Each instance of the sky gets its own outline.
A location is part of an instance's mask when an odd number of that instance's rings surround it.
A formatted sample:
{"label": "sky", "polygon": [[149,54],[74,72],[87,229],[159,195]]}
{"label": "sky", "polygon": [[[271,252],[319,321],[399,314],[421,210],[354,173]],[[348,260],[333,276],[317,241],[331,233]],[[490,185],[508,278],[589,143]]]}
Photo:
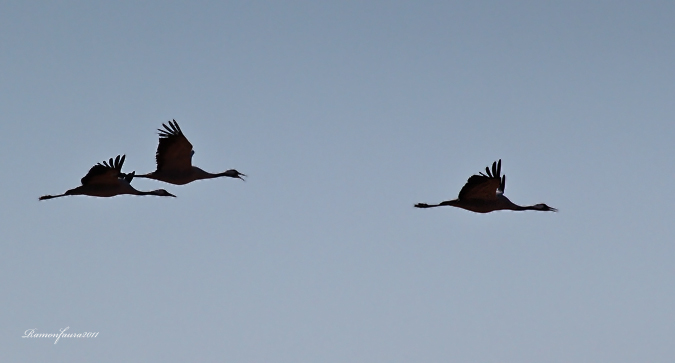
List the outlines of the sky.
{"label": "sky", "polygon": [[[455,1],[45,2],[0,2],[0,157],[3,173],[0,179],[0,352],[2,362],[672,362],[675,357],[675,232],[671,184],[675,174],[675,3],[668,1]],[[228,178],[199,181],[182,186],[135,178],[133,184],[138,190],[166,189],[178,198],[127,196],[100,198],[76,196],[38,202],[38,197],[75,188],[92,165],[125,153],[124,171],[153,172],[158,127],[174,118],[195,148],[193,164],[213,173],[233,168],[249,176],[245,182]],[[455,197],[468,178],[500,158],[508,180],[505,195],[518,204],[546,203],[560,212],[498,212],[478,214],[455,208],[415,209],[415,202],[437,203]],[[67,327],[69,333],[98,332],[96,338],[22,338],[29,329],[52,335]]]}

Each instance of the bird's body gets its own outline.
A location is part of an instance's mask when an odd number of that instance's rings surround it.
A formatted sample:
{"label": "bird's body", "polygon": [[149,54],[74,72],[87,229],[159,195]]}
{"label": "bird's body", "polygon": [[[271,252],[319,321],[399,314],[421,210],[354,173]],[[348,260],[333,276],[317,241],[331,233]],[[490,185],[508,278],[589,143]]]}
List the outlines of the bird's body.
{"label": "bird's body", "polygon": [[247,176],[233,169],[220,173],[212,174],[192,165],[191,160],[194,153],[192,145],[186,138],[175,120],[168,122],[168,126],[163,124],[165,130],[158,129],[160,137],[156,155],[157,169],[153,172],[141,175],[137,175],[137,177],[153,179],[176,185],[183,185],[197,180],[214,178],[226,176],[226,177],[237,178],[244,180],[241,176]]}
{"label": "bird's body", "polygon": [[124,162],[125,156],[119,156],[114,161],[112,158],[107,162],[99,163],[92,167],[87,174],[81,180],[82,185],[72,189],[68,190],[64,193],[59,195],[46,195],[39,198],[41,200],[51,199],[65,196],[78,195],[82,195],[98,197],[111,197],[124,194],[135,195],[175,196],[162,189],[147,192],[143,191],[139,191],[130,185],[130,181],[134,178],[134,173],[126,174],[121,173],[121,169]]}
{"label": "bird's body", "polygon": [[507,197],[503,195],[505,188],[505,175],[500,178],[501,166],[501,160],[494,162],[492,166],[492,172],[486,166],[486,174],[474,175],[470,177],[465,185],[461,190],[457,199],[442,202],[438,204],[433,204],[419,203],[414,206],[418,208],[429,208],[443,206],[452,206],[478,213],[487,213],[499,210],[507,210],[522,211],[526,210],[549,211],[557,211],[557,209],[550,207],[545,204],[538,204],[530,206],[519,206],[510,201]]}
{"label": "bird's body", "polygon": [[240,178],[240,175],[246,176],[243,174],[237,174],[231,170],[221,173],[213,174],[205,171],[192,165],[188,170],[160,170],[144,175],[138,175],[137,177],[153,179],[176,185],[183,185],[198,180],[215,178],[223,176],[227,176],[235,178]]}

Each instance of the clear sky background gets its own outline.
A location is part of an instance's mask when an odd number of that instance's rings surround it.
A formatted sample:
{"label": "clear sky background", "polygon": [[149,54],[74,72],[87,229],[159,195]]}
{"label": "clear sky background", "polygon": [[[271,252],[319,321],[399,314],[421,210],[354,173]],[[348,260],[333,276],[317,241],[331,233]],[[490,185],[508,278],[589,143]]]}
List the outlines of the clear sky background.
{"label": "clear sky background", "polygon": [[[675,176],[675,3],[668,1],[561,1],[441,2],[437,1],[139,2],[5,2],[0,3],[0,163],[0,288],[0,361],[12,362],[673,362],[675,355],[675,237],[672,183]],[[111,198],[71,197],[39,202],[37,197],[74,188],[93,164],[126,153],[125,171],[152,172],[160,125],[175,118],[195,148],[194,164],[214,173],[234,168],[250,176],[246,182],[223,178],[176,186],[150,180],[133,180],[139,190],[165,188],[178,198],[122,196]],[[413,209],[415,202],[435,203],[455,198],[468,177],[501,158],[508,181],[505,194],[517,204],[547,203],[561,212],[499,212],[481,215],[454,208]],[[67,326],[70,332],[99,331],[95,339],[21,339],[26,329],[52,334]]]}

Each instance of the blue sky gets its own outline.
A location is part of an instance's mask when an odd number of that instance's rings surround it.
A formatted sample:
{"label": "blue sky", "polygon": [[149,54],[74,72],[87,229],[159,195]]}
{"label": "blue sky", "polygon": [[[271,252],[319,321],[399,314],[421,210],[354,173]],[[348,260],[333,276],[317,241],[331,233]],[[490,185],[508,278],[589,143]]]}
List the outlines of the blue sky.
{"label": "blue sky", "polygon": [[[673,362],[675,314],[673,198],[670,188],[675,173],[675,71],[675,4],[666,1],[446,2],[122,2],[7,2],[0,4],[0,127],[2,167],[0,217],[1,350],[5,361],[98,362],[571,362]],[[93,164],[126,153],[125,171],[152,172],[159,126],[175,118],[195,148],[194,164],[212,173],[234,168],[250,176],[246,182],[223,178],[176,186],[149,180],[133,180],[138,190],[165,188],[178,198],[121,196],[113,198],[72,197],[40,202],[36,198],[74,188]],[[414,209],[414,203],[454,199],[468,177],[500,158],[508,181],[505,195],[518,204],[548,203],[560,213],[500,212],[481,215],[454,208]],[[95,339],[21,339],[26,329],[52,334],[69,325],[69,332],[99,331]]]}

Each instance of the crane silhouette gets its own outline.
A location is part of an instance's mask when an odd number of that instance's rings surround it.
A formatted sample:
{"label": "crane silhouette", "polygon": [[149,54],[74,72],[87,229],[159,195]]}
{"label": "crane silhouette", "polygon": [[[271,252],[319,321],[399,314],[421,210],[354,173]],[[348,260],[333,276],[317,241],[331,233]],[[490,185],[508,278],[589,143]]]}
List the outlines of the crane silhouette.
{"label": "crane silhouette", "polygon": [[537,204],[530,206],[519,206],[510,201],[507,197],[503,195],[505,188],[505,175],[500,178],[501,168],[501,158],[498,162],[493,162],[492,167],[492,172],[486,167],[486,174],[474,175],[469,178],[467,182],[460,191],[457,199],[442,202],[438,204],[432,205],[421,203],[416,204],[415,207],[420,208],[429,208],[443,206],[452,206],[479,213],[487,213],[499,210],[507,210],[522,211],[526,210],[549,211],[557,212],[557,209],[550,207],[545,204]]}
{"label": "crane silhouette", "polygon": [[160,136],[156,156],[157,169],[153,172],[146,174],[136,176],[136,177],[153,179],[177,185],[183,185],[196,180],[215,178],[224,176],[244,180],[241,176],[247,176],[235,170],[231,169],[221,173],[212,174],[192,165],[191,159],[194,153],[192,144],[186,138],[175,120],[168,122],[168,126],[165,124],[161,124],[166,130],[158,129]]}
{"label": "crane silhouette", "polygon": [[124,194],[139,195],[151,195],[176,197],[163,189],[146,192],[137,190],[129,184],[134,176],[134,172],[128,174],[120,173],[125,159],[125,155],[119,155],[113,160],[111,157],[108,162],[104,161],[93,166],[85,176],[81,180],[82,185],[73,189],[67,190],[64,194],[56,195],[45,195],[40,197],[39,200],[44,200],[66,196],[75,195],[82,195],[100,197],[111,197]]}

